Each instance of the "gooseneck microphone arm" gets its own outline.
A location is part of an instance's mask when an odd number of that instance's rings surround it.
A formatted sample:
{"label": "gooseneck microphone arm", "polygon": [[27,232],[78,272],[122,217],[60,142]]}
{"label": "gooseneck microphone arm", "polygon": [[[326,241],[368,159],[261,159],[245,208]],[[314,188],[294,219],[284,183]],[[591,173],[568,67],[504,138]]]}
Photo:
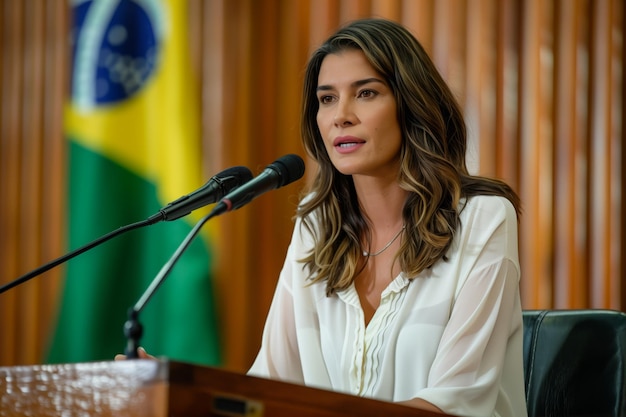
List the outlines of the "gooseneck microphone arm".
{"label": "gooseneck microphone arm", "polygon": [[191,243],[202,227],[208,220],[223,213],[239,208],[258,196],[270,190],[282,187],[302,177],[304,173],[304,161],[298,156],[291,153],[280,158],[268,166],[261,174],[224,196],[213,208],[210,213],[201,219],[188,234],[171,257],[162,268],[138,301],[128,311],[128,318],[124,325],[124,333],[127,339],[127,343],[124,351],[127,359],[137,359],[140,342],[143,332],[143,327],[139,321],[139,314],[170,273],[176,263]]}
{"label": "gooseneck microphone arm", "polygon": [[176,263],[191,243],[202,227],[207,221],[217,214],[213,211],[200,220],[188,234],[169,260],[166,262],[139,300],[128,310],[128,319],[124,325],[124,331],[127,341],[125,352],[127,359],[134,359],[138,358],[138,354],[139,342],[143,333],[143,327],[139,321],[139,313],[142,311],[146,304],[165,280],[172,270]]}
{"label": "gooseneck microphone arm", "polygon": [[27,281],[49,270],[56,266],[65,262],[84,252],[109,240],[123,233],[145,226],[150,225],[158,221],[151,218],[123,226],[91,242],[45,264],[0,287],[0,295],[10,289]]}
{"label": "gooseneck microphone arm", "polygon": [[207,183],[197,190],[170,203],[145,220],[123,226],[91,242],[45,264],[0,287],[0,294],[37,276],[113,238],[123,233],[162,221],[173,221],[188,214],[195,209],[214,203],[243,184],[249,182],[252,177],[252,173],[247,167],[235,166],[224,170],[212,177]]}

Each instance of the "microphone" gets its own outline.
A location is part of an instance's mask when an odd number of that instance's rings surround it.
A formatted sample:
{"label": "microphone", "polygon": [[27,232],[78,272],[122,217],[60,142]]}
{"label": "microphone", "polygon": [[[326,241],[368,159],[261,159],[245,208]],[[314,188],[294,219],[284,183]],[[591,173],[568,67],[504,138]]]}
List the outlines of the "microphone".
{"label": "microphone", "polygon": [[156,223],[164,220],[171,221],[184,216],[196,209],[215,202],[242,184],[249,182],[252,177],[251,171],[247,167],[236,166],[225,170],[215,175],[201,188],[172,202],[147,219],[123,226],[89,243],[43,265],[0,287],[0,294],[41,274],[60,264],[65,262],[125,232]]}
{"label": "microphone", "polygon": [[217,215],[240,208],[241,207],[260,195],[268,191],[282,187],[299,179],[303,176],[305,167],[304,162],[298,155],[292,154],[288,154],[278,159],[266,167],[264,171],[255,178],[223,197],[213,209],[211,213]]}
{"label": "microphone", "polygon": [[260,174],[255,178],[223,197],[213,210],[201,219],[188,234],[169,260],[163,266],[159,272],[134,306],[128,309],[128,318],[124,325],[124,331],[127,341],[124,351],[127,359],[138,359],[138,352],[139,342],[143,334],[143,327],[139,321],[139,314],[168,276],[179,259],[206,222],[212,218],[225,212],[239,208],[258,196],[272,189],[276,189],[291,183],[302,177],[304,173],[304,161],[298,156],[291,153],[280,158],[271,164]]}
{"label": "microphone", "polygon": [[187,215],[196,209],[218,201],[229,192],[250,181],[253,177],[252,172],[246,167],[240,166],[236,166],[227,169],[215,175],[204,186],[189,194],[181,197],[159,210],[159,212],[150,217],[150,220],[159,221],[171,221]]}

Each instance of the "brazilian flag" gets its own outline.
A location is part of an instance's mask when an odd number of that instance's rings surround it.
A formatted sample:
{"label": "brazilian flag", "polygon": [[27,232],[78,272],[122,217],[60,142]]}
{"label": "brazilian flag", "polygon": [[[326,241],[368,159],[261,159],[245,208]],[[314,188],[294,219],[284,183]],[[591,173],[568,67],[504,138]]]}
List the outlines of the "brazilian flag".
{"label": "brazilian flag", "polygon": [[[68,151],[68,246],[73,250],[123,226],[147,219],[168,203],[202,186],[198,84],[191,69],[187,36],[187,2],[183,0],[74,0],[72,4],[72,54],[71,97],[66,110],[66,127]],[[118,236],[68,262],[60,309],[47,360],[52,363],[110,360],[125,349],[124,325],[128,309],[134,305],[203,214],[198,214],[133,230]],[[150,354],[198,364],[217,365],[220,360],[211,278],[210,226],[206,225],[180,259],[166,280],[138,316],[145,330],[140,342]]]}

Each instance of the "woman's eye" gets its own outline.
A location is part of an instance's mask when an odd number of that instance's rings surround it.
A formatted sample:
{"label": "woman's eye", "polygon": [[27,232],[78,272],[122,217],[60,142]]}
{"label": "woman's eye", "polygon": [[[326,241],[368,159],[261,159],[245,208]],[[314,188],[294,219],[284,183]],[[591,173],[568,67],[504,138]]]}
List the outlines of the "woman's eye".
{"label": "woman's eye", "polygon": [[331,102],[332,100],[332,96],[331,96],[325,95],[327,96],[320,96],[319,98],[319,102],[322,104],[327,104]]}
{"label": "woman's eye", "polygon": [[364,90],[359,93],[360,98],[361,97],[366,98],[374,97],[376,94],[376,92],[372,90]]}

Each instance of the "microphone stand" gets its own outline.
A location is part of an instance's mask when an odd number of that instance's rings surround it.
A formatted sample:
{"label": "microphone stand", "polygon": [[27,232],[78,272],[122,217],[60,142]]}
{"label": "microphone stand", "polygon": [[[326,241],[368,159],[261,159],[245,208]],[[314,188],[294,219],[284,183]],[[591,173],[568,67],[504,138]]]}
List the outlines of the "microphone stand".
{"label": "microphone stand", "polygon": [[124,325],[124,333],[127,338],[125,353],[127,359],[134,359],[138,358],[139,341],[143,333],[143,329],[138,317],[145,305],[169,274],[175,264],[204,224],[213,217],[238,208],[246,204],[259,195],[271,189],[279,188],[301,178],[304,172],[304,163],[300,157],[289,153],[268,166],[263,173],[223,197],[204,218],[197,223],[169,260],[162,268],[139,300],[128,312],[128,319]]}
{"label": "microphone stand", "polygon": [[124,334],[127,339],[125,354],[127,359],[138,359],[138,349],[140,345],[140,340],[143,334],[143,327],[139,321],[139,313],[142,311],[146,304],[165,280],[172,270],[174,266],[179,259],[203,226],[210,219],[220,213],[215,210],[213,210],[199,221],[189,233],[168,261],[164,265],[135,305],[128,310],[128,319],[124,325]]}
{"label": "microphone stand", "polygon": [[163,214],[160,212],[145,220],[126,225],[106,234],[95,240],[45,264],[30,272],[0,287],[0,295],[10,289],[27,281],[80,254],[125,232],[156,223],[163,219]]}

